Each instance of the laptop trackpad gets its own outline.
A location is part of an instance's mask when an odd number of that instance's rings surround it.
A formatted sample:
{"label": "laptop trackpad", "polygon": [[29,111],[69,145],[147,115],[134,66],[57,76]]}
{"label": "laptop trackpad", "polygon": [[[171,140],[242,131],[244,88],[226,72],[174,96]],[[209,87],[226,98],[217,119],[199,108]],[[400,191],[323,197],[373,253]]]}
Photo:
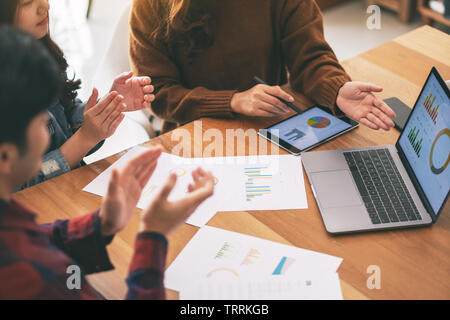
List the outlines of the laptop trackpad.
{"label": "laptop trackpad", "polygon": [[354,206],[362,205],[361,198],[359,192],[354,184],[352,176],[348,170],[341,170],[337,171],[315,172],[311,174],[313,184],[318,200],[323,208],[330,208]]}

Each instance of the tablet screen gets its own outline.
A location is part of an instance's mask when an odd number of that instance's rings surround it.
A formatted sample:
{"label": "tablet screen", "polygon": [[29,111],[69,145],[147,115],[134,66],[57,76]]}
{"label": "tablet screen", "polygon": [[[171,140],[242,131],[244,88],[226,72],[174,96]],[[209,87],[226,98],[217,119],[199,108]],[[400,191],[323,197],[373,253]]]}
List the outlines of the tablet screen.
{"label": "tablet screen", "polygon": [[300,150],[304,150],[343,131],[352,127],[352,125],[328,113],[317,107],[313,107],[300,114],[287,119],[268,128],[267,129],[271,136],[277,136],[281,140],[295,147]]}

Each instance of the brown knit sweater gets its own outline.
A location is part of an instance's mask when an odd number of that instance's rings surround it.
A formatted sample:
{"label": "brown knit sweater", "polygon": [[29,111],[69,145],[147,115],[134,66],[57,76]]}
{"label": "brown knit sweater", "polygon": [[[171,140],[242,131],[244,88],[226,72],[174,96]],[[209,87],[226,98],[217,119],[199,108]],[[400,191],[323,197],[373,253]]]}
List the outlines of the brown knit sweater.
{"label": "brown knit sweater", "polygon": [[179,44],[150,40],[152,13],[147,3],[154,0],[134,0],[131,16],[130,53],[132,68],[136,75],[150,75],[156,91],[156,100],[152,104],[153,113],[164,120],[163,132],[202,117],[216,117],[231,118],[235,116],[230,107],[230,100],[234,93],[248,89],[253,86],[252,79],[255,74],[272,85],[284,85],[287,80],[287,69],[290,75],[290,83],[293,89],[303,94],[316,103],[334,109],[338,90],[346,82],[351,80],[341,66],[332,50],[324,39],[322,17],[320,10],[314,0],[220,0],[213,45],[191,58],[187,56],[185,48]]}

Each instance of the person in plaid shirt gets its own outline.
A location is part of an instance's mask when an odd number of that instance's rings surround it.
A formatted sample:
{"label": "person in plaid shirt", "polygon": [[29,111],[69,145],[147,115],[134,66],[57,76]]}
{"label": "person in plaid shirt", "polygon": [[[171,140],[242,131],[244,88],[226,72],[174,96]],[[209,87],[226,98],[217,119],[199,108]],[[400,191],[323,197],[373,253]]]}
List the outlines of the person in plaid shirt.
{"label": "person in plaid shirt", "polygon": [[[123,229],[131,218],[143,188],[156,168],[161,149],[153,148],[133,159],[120,171],[113,170],[106,196],[100,209],[70,220],[59,220],[50,224],[38,225],[35,221],[35,214],[13,199],[13,191],[39,171],[49,140],[47,107],[57,98],[60,87],[60,75],[55,62],[43,45],[29,35],[4,25],[0,30],[0,269],[0,299],[97,299],[102,298],[85,279],[85,275],[113,269],[106,248],[116,233]],[[199,205],[213,193],[214,177],[200,168],[193,172],[193,183],[189,186],[187,195],[181,200],[168,202],[168,197],[176,182],[176,174],[171,175],[166,184],[150,206],[141,216],[140,231],[136,238],[134,252],[127,280],[128,288],[126,299],[165,299],[163,281],[167,248],[167,235],[186,219]],[[80,283],[73,289],[70,279],[72,267],[77,266],[81,271]]]}

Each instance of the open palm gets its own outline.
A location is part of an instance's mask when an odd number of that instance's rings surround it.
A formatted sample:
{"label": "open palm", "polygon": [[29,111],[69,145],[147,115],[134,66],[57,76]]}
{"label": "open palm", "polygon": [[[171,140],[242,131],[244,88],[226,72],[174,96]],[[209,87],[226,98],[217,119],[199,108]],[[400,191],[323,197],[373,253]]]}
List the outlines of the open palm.
{"label": "open palm", "polygon": [[373,94],[373,92],[381,92],[382,88],[370,83],[358,82],[347,82],[339,91],[336,103],[341,110],[349,117],[375,130],[380,129],[388,130],[394,126],[394,122],[390,119],[396,116],[393,110],[384,102]]}
{"label": "open palm", "polygon": [[179,225],[185,221],[196,209],[199,205],[213,194],[214,190],[214,178],[210,172],[206,172],[199,168],[192,172],[193,182],[188,187],[188,194],[183,198],[169,202],[168,198],[176,183],[177,177],[175,174],[171,174],[167,182],[158,195],[144,212],[142,217],[140,230],[158,232],[162,234],[167,235]]}
{"label": "open palm", "polygon": [[124,97],[124,103],[127,105],[126,112],[134,111],[139,110],[145,108],[150,108],[151,104],[155,97],[152,93],[154,89],[151,83],[151,79],[148,77],[134,77],[132,72],[128,72],[120,75],[115,79],[112,86],[111,91],[116,91]]}
{"label": "open palm", "polygon": [[109,185],[107,194],[102,204],[100,215],[102,234],[105,236],[112,235],[123,229],[128,223],[133,213],[140,198],[142,191],[156,168],[157,160],[161,153],[161,148],[155,148],[149,150],[138,156],[129,162],[122,171],[113,170]]}

